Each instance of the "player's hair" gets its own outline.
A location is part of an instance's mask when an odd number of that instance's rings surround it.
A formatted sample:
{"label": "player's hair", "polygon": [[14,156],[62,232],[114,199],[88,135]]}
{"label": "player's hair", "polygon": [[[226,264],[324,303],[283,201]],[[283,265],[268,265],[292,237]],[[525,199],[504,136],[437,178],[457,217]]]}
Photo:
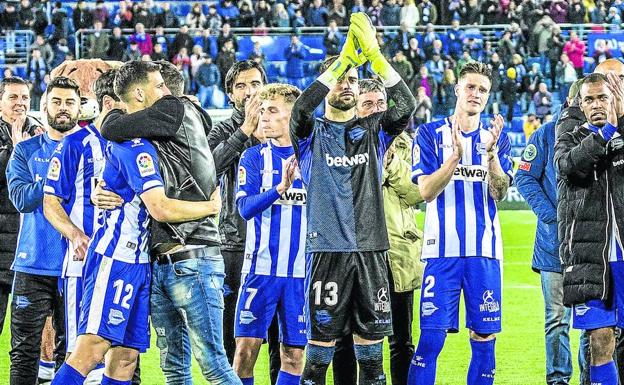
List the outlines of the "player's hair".
{"label": "player's hair", "polygon": [[72,89],[80,98],[80,90],[78,84],[73,80],[67,77],[62,76],[58,76],[53,79],[48,85],[46,91],[48,96],[54,88],[67,89]]}
{"label": "player's hair", "polygon": [[232,93],[234,84],[238,75],[242,72],[254,69],[258,70],[260,72],[263,84],[267,84],[267,78],[266,73],[264,69],[261,64],[255,61],[251,60],[237,61],[228,71],[225,78],[225,89],[226,93],[230,94]]}
{"label": "player's hair", "polygon": [[583,78],[581,83],[579,89],[586,84],[606,83],[608,81],[607,77],[603,74],[599,73],[592,73]]}
{"label": "player's hair", "polygon": [[487,64],[481,62],[473,61],[474,62],[469,62],[464,65],[460,70],[458,80],[463,78],[467,75],[472,73],[482,75],[486,77],[491,80],[492,74],[491,70]]}
{"label": "player's hair", "polygon": [[379,80],[375,79],[363,79],[359,81],[359,89],[360,89],[359,93],[360,95],[371,92],[380,92],[384,94],[384,99],[387,95],[386,90],[383,84]]}
{"label": "player's hair", "polygon": [[29,86],[29,83],[25,80],[19,77],[11,77],[7,78],[4,78],[4,79],[0,81],[0,98],[2,97],[5,91],[6,86],[9,85],[13,84]]}
{"label": "player's hair", "polygon": [[114,85],[115,77],[117,73],[117,69],[111,69],[101,75],[95,82],[93,88],[99,108],[102,110],[103,106],[103,100],[105,96],[109,96],[116,101],[120,101],[119,97],[115,94]]}
{"label": "player's hair", "polygon": [[292,105],[301,94],[301,91],[296,87],[288,84],[278,83],[272,83],[264,86],[259,92],[259,96],[260,100],[274,100],[278,96],[282,96],[285,102]]}
{"label": "player's hair", "polygon": [[154,62],[160,65],[160,72],[165,84],[173,96],[179,97],[183,95],[184,91],[184,79],[181,73],[173,63],[163,60]]}
{"label": "player's hair", "polygon": [[115,77],[114,86],[115,93],[123,100],[125,100],[128,92],[132,86],[138,83],[148,83],[148,74],[154,72],[160,71],[160,67],[157,63],[134,60],[125,63],[122,67],[119,68]]}
{"label": "player's hair", "polygon": [[319,74],[321,74],[325,72],[338,58],[340,56],[336,55],[332,55],[334,56],[328,56],[322,63],[319,68]]}

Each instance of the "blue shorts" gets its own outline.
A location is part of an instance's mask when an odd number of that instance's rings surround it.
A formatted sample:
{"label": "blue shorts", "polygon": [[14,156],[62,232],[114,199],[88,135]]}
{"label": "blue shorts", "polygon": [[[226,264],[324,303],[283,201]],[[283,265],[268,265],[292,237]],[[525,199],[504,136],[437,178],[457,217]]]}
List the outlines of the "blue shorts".
{"label": "blue shorts", "polygon": [[149,263],[139,264],[133,264],[117,260],[89,251],[86,258],[92,258],[89,262],[91,269],[85,270],[82,307],[78,330],[78,334],[93,334],[109,340],[113,346],[122,346],[132,348],[144,352],[149,348],[150,340],[149,314],[150,310],[150,295],[151,267]]}
{"label": "blue shorts", "polygon": [[248,337],[266,339],[268,330],[276,312],[278,316],[280,336],[280,343],[291,346],[305,346],[307,342],[304,311],[305,297],[304,278],[277,277],[251,274],[242,276],[243,283],[239,293],[235,326],[235,337]]}
{"label": "blue shorts", "polygon": [[623,329],[624,325],[624,262],[619,261],[617,262],[610,262],[610,266],[612,289],[609,301],[603,301],[598,299],[589,301],[583,304],[574,305],[573,310],[573,329],[590,330],[617,326]]}
{"label": "blue shorts", "polygon": [[463,289],[466,311],[466,328],[480,334],[492,334],[501,332],[501,277],[500,262],[496,259],[477,257],[468,257],[464,258],[434,258],[426,260],[421,291],[420,310],[420,329],[427,329],[444,330],[450,332],[459,332],[459,312],[460,294]]}
{"label": "blue shorts", "polygon": [[66,346],[67,352],[73,352],[75,349],[78,332],[78,323],[81,311],[81,302],[83,295],[83,281],[82,277],[67,277],[61,279],[63,286],[62,290],[65,308],[65,318]]}

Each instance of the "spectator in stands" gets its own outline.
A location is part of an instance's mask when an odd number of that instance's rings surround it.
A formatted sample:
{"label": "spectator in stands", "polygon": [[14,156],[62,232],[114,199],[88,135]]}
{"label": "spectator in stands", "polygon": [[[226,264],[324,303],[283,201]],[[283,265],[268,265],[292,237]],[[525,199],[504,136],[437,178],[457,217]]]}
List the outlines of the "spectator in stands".
{"label": "spectator in stands", "polygon": [[179,53],[182,48],[186,48],[187,52],[191,50],[194,44],[193,38],[190,36],[188,26],[183,24],[178,32],[175,36],[170,48],[170,53],[175,55],[175,54]]}
{"label": "spectator in stands", "polygon": [[193,48],[192,54],[190,56],[190,70],[191,78],[194,78],[197,71],[200,65],[202,64],[205,54],[201,45],[195,45]]}
{"label": "spectator in stands", "polygon": [[50,68],[52,63],[54,59],[54,54],[53,50],[51,46],[45,39],[43,35],[37,35],[35,41],[31,47],[31,49],[36,48],[40,50],[42,56],[49,68]]}
{"label": "spectator in stands", "polygon": [[330,21],[335,19],[337,26],[348,26],[349,22],[348,17],[349,16],[348,11],[345,5],[343,0],[333,0],[332,4],[329,10],[328,17]]}
{"label": "spectator in stands", "polygon": [[519,12],[518,11],[517,5],[514,1],[510,1],[509,6],[509,7],[506,13],[504,13],[501,19],[501,23],[515,23],[519,25],[522,23],[521,17]]}
{"label": "spectator in stands", "polygon": [[190,70],[191,64],[191,60],[186,47],[182,47],[172,60],[172,63],[178,68],[181,73],[184,80],[184,93],[186,94],[190,92],[191,76]]}
{"label": "spectator in stands", "polygon": [[506,30],[498,44],[498,52],[503,63],[510,63],[515,53],[515,48],[513,43],[511,39],[511,31]]}
{"label": "spectator in stands", "polygon": [[217,31],[217,30],[221,29],[223,23],[222,20],[221,16],[218,14],[217,10],[216,5],[212,4],[209,7],[208,11],[208,15],[206,17],[207,21],[206,22],[206,28],[207,28],[213,31]]}
{"label": "spectator in stands", "polygon": [[341,44],[343,39],[343,35],[338,29],[336,20],[331,19],[327,30],[324,36],[324,46],[326,51],[326,55],[329,56],[338,55],[340,52]]}
{"label": "spectator in stands", "polygon": [[409,41],[412,36],[412,34],[409,30],[407,25],[402,22],[400,28],[396,36],[393,40],[393,50],[402,50],[405,54],[409,49]]}
{"label": "spectator in stands", "polygon": [[72,18],[73,20],[74,28],[78,31],[91,28],[93,25],[93,17],[92,10],[88,9],[87,4],[85,0],[78,0],[77,5],[73,12]]}
{"label": "spectator in stands", "polygon": [[125,62],[133,60],[140,60],[142,56],[142,55],[138,47],[138,45],[136,41],[130,41],[129,48],[125,51],[123,56],[122,57],[122,61]]}
{"label": "spectator in stands", "polygon": [[415,71],[419,69],[423,64],[425,62],[426,58],[424,51],[420,49],[418,41],[416,37],[411,37],[409,41],[409,48],[406,54],[407,59],[409,60],[412,66]]}
{"label": "spectator in stands", "polygon": [[430,96],[426,92],[426,88],[422,86],[417,88],[417,93],[415,94],[416,102],[416,108],[413,117],[415,125],[418,125],[432,121],[433,111],[433,107],[432,102]]}
{"label": "spectator in stands", "polygon": [[[70,54],[70,51],[66,39],[62,38],[57,43],[54,47],[54,58],[50,66],[50,70],[55,68],[66,60]],[[123,53],[123,51],[120,52]]]}
{"label": "spectator in stands", "polygon": [[622,20],[620,12],[622,12],[617,7],[613,6],[609,8],[609,11],[605,21],[609,24],[611,25],[611,31],[619,31],[621,28],[621,24]]}
{"label": "spectator in stands", "polygon": [[418,6],[420,17],[421,25],[436,24],[438,19],[438,12],[436,6],[429,0],[423,0]]}
{"label": "spectator in stands", "polygon": [[351,13],[362,12],[366,13],[367,9],[367,7],[363,5],[363,0],[354,0],[353,3],[354,4],[351,9]]}
{"label": "spectator in stands", "polygon": [[560,57],[560,62],[556,66],[556,73],[557,75],[556,80],[559,90],[560,94],[560,98],[562,101],[566,100],[569,90],[574,82],[578,79],[578,75],[574,67],[566,53],[562,53]]}
{"label": "spectator in stands", "polygon": [[534,114],[529,114],[523,124],[523,131],[525,135],[526,141],[528,141],[529,137],[540,127],[541,123],[540,119]]}
{"label": "spectator in stands", "polygon": [[594,9],[589,12],[589,14],[590,22],[593,23],[597,24],[601,24],[605,23],[607,15],[607,10],[606,6],[603,1],[599,0],[597,1],[596,1]]}
{"label": "spectator in stands", "polygon": [[540,68],[540,63],[532,63],[530,70],[526,73],[525,81],[527,92],[528,97],[532,100],[534,95],[538,90],[540,84],[545,81],[544,76]]}
{"label": "spectator in stands", "polygon": [[460,17],[463,25],[476,25],[480,23],[481,17],[481,10],[479,6],[478,0],[468,0],[463,3],[460,9]]}
{"label": "spectator in stands", "polygon": [[309,48],[301,42],[296,34],[292,34],[291,37],[291,44],[285,49],[284,54],[287,61],[286,64],[286,76],[289,83],[296,86],[301,89],[305,88],[301,80],[306,76],[305,69],[305,60],[309,53]]}
{"label": "spectator in stands", "polygon": [[488,25],[496,24],[500,21],[499,18],[500,13],[499,10],[499,5],[498,1],[490,0],[485,0],[481,5],[481,13],[483,17],[483,24]]}
{"label": "spectator in stands", "polygon": [[434,42],[439,41],[439,37],[437,33],[435,33],[433,24],[429,23],[426,27],[426,31],[423,34],[422,42],[422,47],[425,51],[426,55],[429,59],[433,56],[434,50],[442,50],[441,41],[439,47],[434,47]]}
{"label": "spectator in stands", "polygon": [[259,41],[255,41],[254,43],[254,47],[249,57],[249,60],[252,60],[258,63],[264,67],[265,67],[265,56],[263,52]]}
{"label": "spectator in stands", "polygon": [[[485,63],[489,63],[490,62],[492,57],[495,52],[491,41],[486,41],[484,42],[483,43],[483,47],[479,56],[477,60]],[[471,52],[471,56],[473,56],[472,51]]]}
{"label": "spectator in stands", "polygon": [[582,77],[583,75],[584,58],[585,50],[585,43],[579,39],[577,33],[574,31],[570,31],[570,39],[564,46],[563,51],[567,54],[575,69],[578,77]]}
{"label": "spectator in stands", "polygon": [[395,55],[391,63],[392,66],[405,82],[408,85],[414,75],[414,70],[411,64],[407,59],[403,51],[402,50],[398,50]]}
{"label": "spectator in stands", "polygon": [[15,53],[15,30],[18,26],[19,19],[15,4],[8,2],[5,5],[4,10],[0,16],[0,29],[5,35],[6,49],[6,53],[11,54]]}
{"label": "spectator in stands", "polygon": [[612,58],[613,56],[609,48],[604,39],[597,39],[595,43],[594,52],[592,56],[595,65],[597,65],[608,59]]}
{"label": "spectator in stands", "polygon": [[437,84],[441,83],[443,78],[445,69],[446,67],[444,62],[438,53],[434,54],[432,59],[428,60],[425,65],[429,74],[434,78]]}
{"label": "spectator in stands", "polygon": [[255,11],[254,22],[254,26],[259,26],[261,21],[264,21],[265,26],[272,26],[272,12],[271,7],[266,0],[258,0]]}
{"label": "spectator in stands", "polygon": [[231,25],[227,22],[223,24],[222,30],[217,39],[217,46],[220,51],[223,48],[224,44],[229,39],[232,43],[235,51],[238,51],[238,45],[236,36],[232,33],[230,26]]}
{"label": "spectator in stands", "polygon": [[42,94],[46,88],[41,86],[45,84],[44,81],[45,75],[50,71],[38,48],[34,48],[31,52],[31,56],[27,68],[27,76],[31,84],[31,109],[38,110]]}
{"label": "spectator in stands", "polygon": [[568,23],[567,15],[568,17],[568,4],[566,0],[553,0],[550,5],[549,12],[551,17],[555,23],[559,24]]}
{"label": "spectator in stands", "polygon": [[202,11],[202,5],[199,3],[193,3],[191,11],[186,15],[186,24],[191,28],[203,28],[206,22],[206,18]]}
{"label": "spectator in stands", "polygon": [[511,67],[507,69],[505,79],[502,84],[501,88],[502,94],[502,100],[505,105],[507,105],[507,111],[506,118],[507,122],[511,124],[513,117],[514,109],[517,99],[518,86],[516,76],[516,72],[515,68]]}
{"label": "spectator in stands", "polygon": [[221,106],[215,106],[213,103],[212,97],[215,91],[221,85],[221,76],[218,67],[212,62],[212,58],[208,55],[204,55],[201,63],[197,71],[195,79],[198,86],[198,91],[197,96],[203,109],[206,108],[223,107]]}
{"label": "spectator in stands", "polygon": [[19,9],[18,13],[18,17],[19,29],[25,29],[27,30],[32,29],[35,20],[35,16],[33,11],[33,7],[31,5],[30,0],[21,0]]}
{"label": "spectator in stands", "polygon": [[228,24],[236,23],[240,13],[238,7],[230,0],[223,0],[221,4],[218,6],[217,11],[220,16],[221,16],[224,23],[230,23]]}
{"label": "spectator in stands", "polygon": [[468,51],[471,58],[475,60],[487,63],[489,61],[489,57],[484,59],[484,52],[482,44],[480,39],[476,39],[471,36],[465,40],[465,45],[464,43],[462,51]]}
{"label": "spectator in stands", "polygon": [[167,55],[168,51],[168,42],[169,44],[168,38],[165,33],[162,25],[158,25],[155,29],[155,33],[151,36],[153,49],[155,52],[157,44],[161,46],[160,53]]}
{"label": "spectator in stands", "polygon": [[249,0],[242,0],[240,3],[240,12],[238,20],[238,27],[245,28],[250,28],[254,27],[254,13],[250,4]]}
{"label": "spectator in stands", "polygon": [[491,71],[491,84],[490,96],[486,110],[487,111],[494,114],[499,112],[499,110],[502,100],[502,95],[501,88],[503,79],[502,79],[505,68],[504,64],[500,60],[499,53],[494,52],[488,62],[488,65]]}
{"label": "spectator in stands", "polygon": [[381,21],[381,11],[383,6],[380,1],[381,0],[372,0],[371,2],[371,6],[367,8],[366,13],[370,18],[374,26],[382,26]]}
{"label": "spectator in stands", "polygon": [[[67,11],[62,7],[62,3],[58,0],[54,5],[52,12],[52,18],[51,22],[53,26],[53,35],[50,40],[53,42],[57,42],[61,39],[67,39],[69,31]],[[7,45],[9,43],[7,35]]]}
{"label": "spectator in stands", "polygon": [[153,47],[154,48],[153,52],[150,56],[152,59],[152,61],[167,61],[168,57],[168,55],[164,52],[163,51],[162,45],[158,44]]}
{"label": "spectator in stands", "polygon": [[161,4],[162,12],[158,14],[157,19],[155,23],[157,25],[163,26],[165,28],[179,28],[179,20],[175,13],[171,8],[170,2],[165,2]]}
{"label": "spectator in stands", "polygon": [[419,70],[419,74],[414,77],[409,85],[411,90],[414,95],[416,95],[420,87],[423,87],[427,96],[431,98],[432,96],[437,94],[438,84],[433,76],[430,75],[426,66],[422,66]]}
{"label": "spectator in stands", "polygon": [[550,115],[552,112],[552,94],[548,91],[547,84],[542,82],[539,85],[538,91],[534,94],[533,98],[533,102],[535,106],[536,112],[537,117],[542,121],[546,115]]}
{"label": "spectator in stands", "polygon": [[[470,52],[466,50],[464,50],[461,57],[457,60],[455,67],[456,76],[459,76],[459,71],[468,63],[474,61],[474,59],[470,56]],[[441,79],[437,81],[440,83]]]}
{"label": "spectator in stands", "polygon": [[124,1],[119,1],[119,7],[117,11],[114,16],[110,19],[110,23],[112,27],[117,26],[121,28],[133,28],[134,25],[133,20],[133,15],[132,11],[128,7],[127,3]]}
{"label": "spectator in stands", "polygon": [[556,71],[559,60],[563,51],[564,44],[564,40],[561,34],[561,30],[559,26],[555,26],[552,30],[552,34],[547,44],[548,48],[547,56],[549,61],[550,70],[549,72],[551,84],[551,88],[554,90],[557,83],[556,80]]}
{"label": "spectator in stands", "polygon": [[287,11],[283,3],[275,3],[275,10],[274,15],[272,21],[272,26],[280,28],[286,28],[291,26],[291,21],[290,16]]}
{"label": "spectator in stands", "polygon": [[295,10],[295,13],[291,23],[292,23],[292,27],[296,29],[307,26],[306,25],[305,18],[304,18],[302,9],[300,8]]}
{"label": "spectator in stands", "polygon": [[112,29],[112,35],[109,39],[109,48],[107,56],[110,60],[115,60],[119,61],[123,60],[124,55],[128,48],[128,42],[126,38],[122,34],[121,27],[117,26]]}
{"label": "spectator in stands", "polygon": [[449,68],[444,71],[444,76],[440,85],[440,93],[442,94],[444,102],[444,109],[443,114],[447,115],[449,116],[453,114],[456,102],[455,88],[456,84],[456,78],[453,70]]}
{"label": "spectator in stands", "polygon": [[[216,61],[216,64],[220,72],[223,84],[225,76],[229,70],[236,62],[236,58],[235,51],[232,39],[229,39],[224,42],[223,46],[220,51]],[[225,86],[226,85],[222,84],[221,88],[225,90]]]}
{"label": "spectator in stands", "polygon": [[[570,8],[569,6],[568,11],[568,22],[572,24],[584,24],[586,15],[586,9],[580,0],[571,0]],[[582,28],[576,28],[578,34],[582,30]]]}
{"label": "spectator in stands", "polygon": [[464,31],[459,28],[460,24],[458,19],[453,19],[451,23],[451,28],[447,32],[447,46],[449,55],[455,60],[459,59],[462,54],[463,47],[465,36]]}
{"label": "spectator in stands", "polygon": [[328,17],[329,13],[327,9],[323,4],[323,0],[313,0],[311,5],[308,10],[305,17],[307,26],[327,26],[328,22]]}
{"label": "spectator in stands", "polygon": [[141,53],[141,55],[146,55],[144,54],[150,55],[153,51],[152,39],[150,35],[145,32],[145,26],[141,23],[137,23],[135,27],[135,32],[130,38],[130,42],[136,42]]}
{"label": "spectator in stands", "polygon": [[405,25],[410,33],[414,33],[416,28],[420,21],[420,16],[418,8],[415,4],[415,0],[406,0],[401,10],[400,17],[400,21],[401,25]]}
{"label": "spectator in stands", "polygon": [[47,12],[47,3],[45,8],[42,3],[37,4],[33,7],[34,17],[34,21],[32,27],[33,32],[37,35],[41,35],[44,34],[50,23],[49,22]]}
{"label": "spectator in stands", "polygon": [[106,34],[102,32],[102,22],[98,20],[94,22],[93,28],[95,31],[94,33],[88,35],[88,50],[87,57],[92,58],[105,58],[107,54],[110,47],[110,39]]}
{"label": "spectator in stands", "polygon": [[400,19],[401,7],[397,4],[396,0],[386,0],[381,10],[380,18],[382,26],[400,26]]}
{"label": "spectator in stands", "polygon": [[95,9],[93,11],[93,19],[95,24],[95,21],[99,21],[101,22],[103,26],[108,26],[109,18],[109,11],[105,4],[105,0],[97,0],[96,3]]}
{"label": "spectator in stands", "polygon": [[147,3],[143,2],[144,3],[135,3],[133,7],[134,11],[133,21],[136,25],[140,23],[146,28],[151,29],[155,25],[156,19],[156,15],[154,15],[148,7]]}

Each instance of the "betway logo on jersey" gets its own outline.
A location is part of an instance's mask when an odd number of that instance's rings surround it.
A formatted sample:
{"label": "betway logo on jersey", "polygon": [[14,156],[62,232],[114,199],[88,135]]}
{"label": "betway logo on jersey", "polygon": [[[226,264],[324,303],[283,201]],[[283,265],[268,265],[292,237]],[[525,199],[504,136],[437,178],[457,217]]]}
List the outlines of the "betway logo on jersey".
{"label": "betway logo on jersey", "polygon": [[479,165],[463,165],[459,164],[455,170],[453,175],[452,180],[461,180],[471,182],[482,182],[486,181],[488,173],[487,168],[483,166]]}
{"label": "betway logo on jersey", "polygon": [[[280,198],[273,204],[286,205],[296,205],[301,206],[306,204],[307,200],[307,193],[305,189],[299,188],[290,188],[280,196]],[[261,189],[261,193],[267,191],[268,189],[263,187]]]}
{"label": "betway logo on jersey", "polygon": [[355,166],[369,163],[369,156],[368,152],[363,154],[357,154],[353,156],[349,157],[345,156],[333,157],[326,153],[326,159],[327,165],[331,167],[335,166],[340,167],[344,167]]}

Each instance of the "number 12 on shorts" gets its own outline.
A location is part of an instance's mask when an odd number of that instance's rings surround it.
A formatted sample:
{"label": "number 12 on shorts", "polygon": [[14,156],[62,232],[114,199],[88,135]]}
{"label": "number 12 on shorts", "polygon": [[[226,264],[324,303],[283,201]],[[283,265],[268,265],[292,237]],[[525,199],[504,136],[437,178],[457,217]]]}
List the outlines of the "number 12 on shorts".
{"label": "number 12 on shorts", "polygon": [[314,293],[314,301],[315,305],[321,305],[321,299],[328,306],[335,306],[338,301],[338,286],[336,282],[326,282],[324,286],[325,293],[325,297],[323,299],[323,283],[320,281],[315,281],[312,286]]}
{"label": "number 12 on shorts", "polygon": [[[129,283],[124,286],[124,281],[120,279],[114,282],[112,286],[116,289],[115,294],[113,301],[114,304],[119,305],[121,299],[121,307],[126,309],[130,309],[129,300],[131,299],[133,292],[133,286]],[[122,300],[121,296],[123,290],[126,293]]]}

